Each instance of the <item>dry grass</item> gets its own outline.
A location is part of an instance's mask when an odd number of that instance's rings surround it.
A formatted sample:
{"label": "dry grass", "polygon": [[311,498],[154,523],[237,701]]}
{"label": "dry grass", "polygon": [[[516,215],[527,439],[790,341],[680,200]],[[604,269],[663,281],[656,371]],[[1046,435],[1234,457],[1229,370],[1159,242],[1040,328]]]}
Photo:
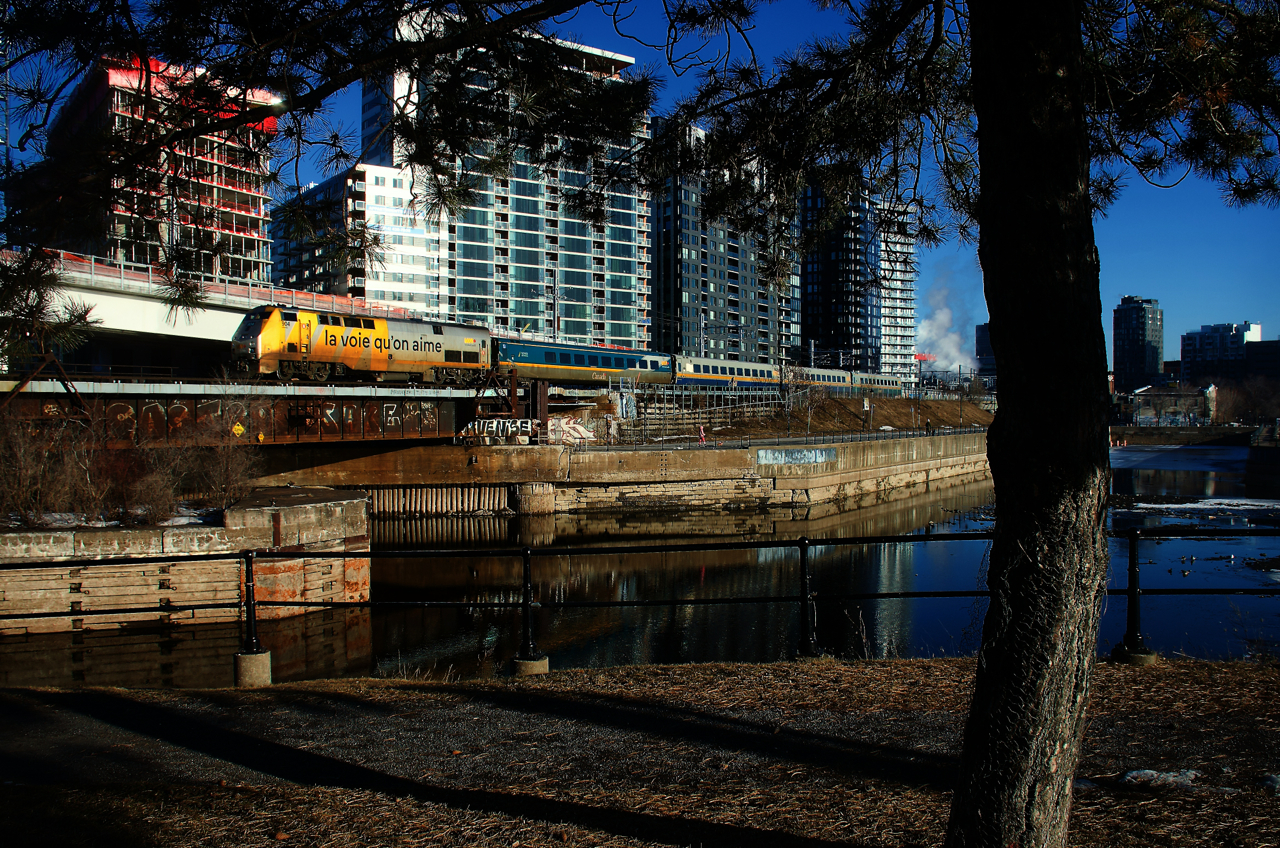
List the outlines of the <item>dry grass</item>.
{"label": "dry grass", "polygon": [[[291,714],[316,716],[340,703],[384,718],[373,736],[397,739],[391,728],[397,720],[427,721],[436,731],[408,736],[426,752],[419,773],[397,777],[399,789],[299,785],[294,782],[88,787],[7,787],[2,807],[11,844],[137,846],[377,845],[636,846],[665,844],[914,846],[941,844],[950,798],[945,779],[956,751],[973,672],[973,660],[842,662],[825,660],[755,665],[729,664],[574,671],[529,680],[459,684],[384,681],[314,682],[245,693],[119,692],[142,708],[218,705],[236,725],[303,749],[324,750],[335,743],[294,725],[285,737],[267,732]],[[1080,771],[1099,786],[1077,791],[1072,827],[1073,845],[1280,846],[1276,799],[1256,786],[1260,775],[1280,769],[1280,671],[1272,664],[1180,662],[1147,669],[1102,665],[1098,669],[1085,755]],[[1126,770],[1140,767],[1199,770],[1196,790],[1152,790],[1128,787],[1117,780]],[[904,777],[861,767],[895,751]],[[378,752],[357,747],[363,767],[388,772],[399,766],[377,762]]]}

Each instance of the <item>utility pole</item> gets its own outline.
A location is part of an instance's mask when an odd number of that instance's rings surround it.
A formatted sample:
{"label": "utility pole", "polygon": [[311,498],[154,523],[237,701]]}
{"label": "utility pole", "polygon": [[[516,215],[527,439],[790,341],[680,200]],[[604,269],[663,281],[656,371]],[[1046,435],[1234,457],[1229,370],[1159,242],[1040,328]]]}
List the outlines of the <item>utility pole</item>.
{"label": "utility pole", "polygon": [[552,296],[552,304],[553,308],[552,321],[552,334],[553,340],[558,341],[558,327],[559,323],[558,306],[558,285],[553,283]]}

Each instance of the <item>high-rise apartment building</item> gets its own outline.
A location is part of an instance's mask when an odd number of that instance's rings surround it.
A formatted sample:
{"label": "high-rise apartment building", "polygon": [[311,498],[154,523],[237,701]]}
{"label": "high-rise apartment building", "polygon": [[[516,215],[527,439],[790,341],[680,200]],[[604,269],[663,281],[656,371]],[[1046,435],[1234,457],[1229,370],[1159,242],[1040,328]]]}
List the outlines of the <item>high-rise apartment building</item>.
{"label": "high-rise apartment building", "polygon": [[1182,334],[1181,342],[1182,381],[1189,385],[1195,385],[1205,380],[1238,378],[1244,374],[1247,343],[1262,341],[1261,324],[1246,322],[1202,326],[1200,330]]}
{"label": "high-rise apartment building", "polygon": [[[861,196],[842,201],[842,223],[824,236],[821,247],[804,257],[800,267],[803,311],[802,337],[807,348],[811,346],[820,365],[895,376],[912,386],[919,379],[915,357],[915,288],[914,243],[906,222],[868,196]],[[801,202],[801,225],[814,226],[831,200],[816,188],[806,187]]]}
{"label": "high-rise apartment building", "polygon": [[1163,313],[1156,299],[1146,299],[1134,296],[1124,296],[1113,312],[1113,367],[1115,391],[1125,393],[1160,382],[1163,365]]}
{"label": "high-rise apartment building", "polygon": [[916,347],[916,290],[915,240],[909,231],[909,222],[889,214],[888,210],[880,209],[879,242],[880,309],[881,315],[881,374],[899,378],[904,386],[914,386],[918,379],[918,367],[915,359]]}
{"label": "high-rise apartment building", "polygon": [[[266,283],[270,276],[269,210],[264,184],[268,173],[267,142],[274,129],[274,119],[250,126],[168,143],[163,138],[197,120],[216,118],[230,110],[274,102],[274,96],[266,92],[235,93],[234,102],[198,103],[182,92],[202,72],[150,60],[146,74],[140,63],[105,60],[76,87],[51,131],[47,168],[80,155],[79,140],[109,133],[122,145],[136,147],[158,142],[155,154],[114,177],[111,194],[103,208],[91,210],[86,226],[64,234],[57,246],[114,260],[150,265],[169,265],[187,272]],[[39,186],[38,170],[31,187]]]}
{"label": "high-rise apartment building", "polygon": [[[446,265],[441,239],[442,215],[422,216],[414,209],[415,188],[408,170],[359,164],[307,190],[296,200],[278,207],[272,222],[273,283],[283,287],[364,298],[382,305],[401,307],[425,318],[448,320],[447,299],[442,301],[441,269]],[[368,225],[368,233],[376,233],[379,243],[361,254],[341,248],[362,225]]]}
{"label": "high-rise apartment building", "polygon": [[797,310],[798,276],[793,274],[781,290],[775,290],[758,274],[760,262],[754,238],[731,229],[725,221],[704,221],[701,200],[704,183],[698,175],[677,175],[666,179],[662,193],[654,198],[653,230],[654,256],[652,288],[655,348],[668,353],[780,365],[796,359],[799,324]]}
{"label": "high-rise apartment building", "polygon": [[[404,182],[404,193],[365,184],[365,219],[373,229],[385,234],[380,266],[372,262],[365,270],[364,295],[371,300],[408,308],[421,296],[447,319],[477,322],[502,330],[541,334],[574,343],[650,347],[650,202],[647,194],[634,187],[617,187],[608,195],[606,221],[597,225],[571,211],[561,188],[586,186],[589,174],[571,169],[540,169],[518,154],[509,179],[477,178],[473,200],[456,212],[429,221],[417,204],[423,193],[412,191],[413,175],[389,130],[396,103],[410,110],[430,99],[421,83],[404,75],[365,84],[362,102],[362,132],[368,172]],[[628,57],[576,45],[563,44],[575,68],[607,78],[616,77],[635,60]],[[609,155],[624,155],[624,147],[649,136],[647,122],[632,139],[618,140]],[[431,263],[434,239],[440,239],[438,277]],[[405,267],[401,257],[425,258],[428,265]],[[453,165],[464,173],[468,163],[457,161]]]}

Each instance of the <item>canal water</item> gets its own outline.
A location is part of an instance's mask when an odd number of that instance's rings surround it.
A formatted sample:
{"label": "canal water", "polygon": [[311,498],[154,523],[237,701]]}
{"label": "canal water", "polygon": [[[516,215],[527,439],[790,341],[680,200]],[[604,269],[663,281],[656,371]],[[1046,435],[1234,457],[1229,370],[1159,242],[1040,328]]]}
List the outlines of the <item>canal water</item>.
{"label": "canal water", "polygon": [[[810,556],[815,589],[820,596],[913,591],[970,591],[984,588],[987,542],[928,542],[925,534],[990,528],[994,513],[994,489],[984,481],[927,492],[892,504],[827,509],[820,515],[737,513],[437,520],[430,525],[385,523],[374,536],[384,548],[619,545],[670,542],[815,540]],[[534,639],[554,668],[599,667],[619,664],[721,661],[764,661],[796,656],[801,630],[796,603],[732,606],[539,609],[534,618]],[[587,601],[796,595],[799,566],[795,550],[629,555],[575,555],[533,560],[536,598]],[[1280,523],[1280,502],[1245,486],[1245,448],[1121,448],[1112,452],[1116,503],[1110,519],[1115,530],[1173,524],[1231,527]],[[520,642],[517,611],[469,610],[410,610],[374,613],[372,668],[377,675],[470,678],[506,674]],[[924,657],[974,654],[978,646],[985,601],[974,599],[891,600],[819,604],[816,638],[823,652],[843,657]],[[1211,658],[1238,657],[1280,652],[1280,600],[1271,596],[1147,597],[1142,610],[1145,643],[1162,654]],[[1184,539],[1141,543],[1142,578],[1144,587],[1280,588],[1280,539],[1241,538],[1226,540]],[[377,561],[374,566],[375,600],[519,600],[520,564],[515,558],[453,563],[427,560]],[[1106,654],[1125,634],[1125,600],[1108,598],[1097,645]],[[920,543],[824,547],[824,538],[912,533],[922,535]],[[1127,545],[1121,539],[1112,543],[1113,587],[1126,585]]]}
{"label": "canal water", "polygon": [[[810,539],[813,587],[820,596],[913,591],[972,591],[984,588],[987,541],[928,542],[927,534],[990,528],[994,514],[994,492],[989,480],[909,493],[892,502],[759,512],[605,514],[590,516],[481,516],[373,524],[374,550],[545,548]],[[508,674],[520,640],[519,612],[476,607],[327,610],[262,626],[277,681],[365,675],[468,679]],[[743,605],[541,608],[534,613],[534,639],[554,669],[602,667],[620,664],[779,660],[796,656],[801,633],[797,603]],[[9,685],[227,686],[233,684],[231,656],[239,647],[238,627],[234,624],[43,634],[17,639],[0,636],[0,677]],[[534,558],[535,598],[558,601],[657,600],[794,595],[800,590],[795,549],[652,554],[568,555]],[[1250,487],[1244,476],[1245,448],[1132,448],[1113,450],[1113,530],[1187,523],[1212,528],[1280,524],[1280,493]],[[891,600],[819,603],[816,632],[819,648],[833,656],[886,658],[971,655],[978,647],[985,601],[972,599]],[[1145,642],[1163,655],[1218,658],[1280,654],[1280,597],[1147,596],[1141,609]],[[1143,587],[1280,587],[1280,539],[1274,538],[1146,540],[1140,548]],[[518,601],[522,568],[517,556],[448,560],[406,557],[373,561],[373,600]],[[1125,634],[1125,599],[1107,599],[1097,645],[1106,654]],[[917,533],[918,543],[833,546],[824,539]],[[1127,544],[1112,542],[1112,586],[1126,585]]]}

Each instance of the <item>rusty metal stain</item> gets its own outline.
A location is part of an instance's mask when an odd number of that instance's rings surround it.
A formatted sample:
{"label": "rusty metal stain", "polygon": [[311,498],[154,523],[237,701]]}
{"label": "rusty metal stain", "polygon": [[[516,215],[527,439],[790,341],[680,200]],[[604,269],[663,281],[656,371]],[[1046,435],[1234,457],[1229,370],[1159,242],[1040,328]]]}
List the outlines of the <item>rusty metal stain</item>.
{"label": "rusty metal stain", "polygon": [[363,402],[364,438],[381,438],[385,436],[381,418],[382,404],[376,401]]}

